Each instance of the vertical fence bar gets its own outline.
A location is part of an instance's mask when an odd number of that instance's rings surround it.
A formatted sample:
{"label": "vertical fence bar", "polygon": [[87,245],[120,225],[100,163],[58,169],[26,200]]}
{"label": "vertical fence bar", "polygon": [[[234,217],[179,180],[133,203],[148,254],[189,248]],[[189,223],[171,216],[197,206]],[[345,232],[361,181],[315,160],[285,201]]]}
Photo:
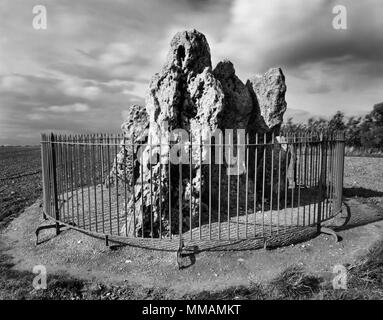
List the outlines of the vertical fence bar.
{"label": "vertical fence bar", "polygon": [[97,202],[98,204],[97,197],[97,168],[96,170],[97,164],[97,156],[98,154],[96,146],[97,140],[95,135],[92,135],[91,140],[91,144],[92,144],[91,148],[92,152],[92,170],[93,190],[95,209],[95,229],[97,233],[98,231],[98,215]]}
{"label": "vertical fence bar", "polygon": [[74,182],[73,171],[73,150],[72,137],[73,136],[69,135],[68,140],[68,145],[69,149],[68,156],[68,160],[70,164],[69,170],[70,170],[69,178],[70,182],[71,200],[72,222],[74,225],[76,220],[75,217],[74,197],[74,190],[73,186]]}
{"label": "vertical fence bar", "polygon": [[105,215],[104,196],[104,158],[105,154],[104,149],[105,140],[103,135],[102,133],[99,137],[99,141],[100,163],[100,182],[101,204],[102,224],[102,231],[105,235]]}
{"label": "vertical fence bar", "polygon": [[49,216],[54,217],[55,217],[55,213],[53,211],[53,201],[54,203],[53,194],[53,186],[52,167],[52,144],[51,140],[52,138],[50,133],[48,136],[47,134],[47,168],[49,180],[48,180],[49,204],[48,209],[49,207]]}
{"label": "vertical fence bar", "polygon": [[53,200],[54,208],[56,223],[55,222],[56,228],[56,234],[57,236],[60,232],[59,223],[60,218],[60,214],[58,204],[58,196],[57,191],[58,193],[57,182],[57,166],[56,155],[55,136],[52,132],[51,137],[51,141],[52,161],[52,168],[53,188]]}
{"label": "vertical fence bar", "polygon": [[313,146],[312,137],[312,131],[310,131],[309,134],[309,182],[308,187],[310,191],[310,195],[308,213],[308,224],[311,225],[311,206],[312,206],[311,202],[311,197],[313,182],[312,177],[313,179],[313,159],[312,150]]}
{"label": "vertical fence bar", "polygon": [[287,225],[287,219],[288,199],[288,176],[289,158],[291,162],[291,147],[289,139],[289,132],[287,132],[286,135],[286,150],[285,169],[285,174],[284,189],[285,187],[284,194],[284,226],[286,229]]}
{"label": "vertical fence bar", "polygon": [[331,144],[331,134],[328,130],[326,133],[326,142],[325,155],[326,153],[325,160],[325,165],[324,184],[325,184],[324,189],[324,195],[323,214],[323,219],[326,219],[328,215],[328,203],[329,183],[329,159],[331,155]]}
{"label": "vertical fence bar", "polygon": [[199,239],[201,239],[202,235],[202,231],[201,227],[202,223],[202,161],[203,163],[202,154],[202,132],[200,135],[200,165],[199,172],[200,170],[199,185]]}
{"label": "vertical fence bar", "polygon": [[190,138],[189,151],[189,173],[190,187],[189,216],[189,224],[190,240],[192,240],[193,218],[192,219],[193,209],[193,177],[192,173],[193,159],[193,137],[192,133],[189,133]]}
{"label": "vertical fence bar", "polygon": [[107,165],[108,185],[108,194],[109,214],[109,234],[113,234],[112,214],[112,203],[111,184],[111,174],[110,151],[112,140],[113,137],[109,135],[107,137]]}
{"label": "vertical fence bar", "polygon": [[[141,222],[142,220],[141,227],[141,235],[143,239],[144,237],[144,203],[143,190],[144,186],[143,173],[143,155],[141,152],[140,157],[141,155],[141,159],[139,159],[141,172],[140,177],[141,175]],[[171,217],[170,204],[169,207],[169,215],[170,225],[169,223],[170,229],[170,238],[171,236]],[[169,200],[170,198],[170,166],[169,164]],[[142,143],[141,146],[142,147],[143,147]]]}
{"label": "vertical fence bar", "polygon": [[181,155],[178,160],[179,160],[179,165],[178,163],[179,171],[179,179],[178,196],[179,204],[178,202],[179,210],[179,216],[178,220],[179,232],[179,248],[181,249],[183,244],[182,239],[182,228],[183,222],[182,203],[182,194],[183,190],[182,183],[182,151],[183,153],[182,147],[183,149],[182,139],[179,140],[180,146],[180,151]]}
{"label": "vertical fence bar", "polygon": [[237,235],[237,239],[239,239],[239,193],[240,183],[239,174],[240,156],[239,156],[241,145],[240,147],[238,132],[237,130],[237,158],[236,156],[237,164],[237,178],[236,197],[236,222],[237,226],[236,230]]}
{"label": "vertical fence bar", "polygon": [[279,144],[278,151],[278,186],[277,205],[277,232],[279,235],[280,223],[280,207],[281,189],[281,152],[281,148]]}
{"label": "vertical fence bar", "polygon": [[218,174],[219,177],[218,182],[218,238],[220,241],[221,237],[221,187],[222,175],[221,177],[222,171],[222,162],[224,149],[223,146],[223,137],[221,133],[220,132],[219,139],[219,155]]}
{"label": "vertical fence bar", "polygon": [[44,142],[43,144],[43,148],[44,154],[43,152],[45,167],[44,173],[45,175],[45,182],[44,186],[45,190],[45,200],[46,198],[45,207],[45,214],[51,216],[50,211],[51,196],[50,195],[50,183],[51,179],[49,171],[50,164],[49,157],[49,138],[47,134],[43,134],[43,138]]}
{"label": "vertical fence bar", "polygon": [[318,207],[318,203],[317,201],[319,189],[319,182],[318,184],[319,178],[319,149],[321,145],[321,144],[316,134],[316,140],[314,146],[314,160],[313,158],[314,166],[314,188],[318,190],[315,196],[315,199],[313,211],[314,219],[314,223],[316,222]]}
{"label": "vertical fence bar", "polygon": [[336,143],[338,144],[337,169],[336,179],[337,187],[337,191],[338,195],[337,196],[337,200],[338,204],[336,209],[336,213],[341,211],[342,207],[342,203],[343,183],[343,173],[342,162],[344,158],[343,153],[343,148],[344,142],[341,140],[345,140],[342,137],[342,133],[338,131],[336,139]]}
{"label": "vertical fence bar", "polygon": [[152,136],[150,136],[149,143],[149,161],[150,179],[150,230],[151,238],[153,238],[153,193],[152,188],[153,184],[152,165],[152,153],[153,147]]}
{"label": "vertical fence bar", "polygon": [[258,152],[258,133],[257,131],[255,138],[255,143],[254,162],[254,200],[253,198],[254,206],[254,237],[256,237],[257,231],[256,229],[257,225],[256,213],[257,211],[256,207],[257,193],[257,178]]}
{"label": "vertical fence bar", "polygon": [[117,158],[118,150],[117,146],[119,145],[120,137],[118,134],[113,136],[115,161],[116,161],[115,179],[116,197],[116,206],[117,226],[117,234],[119,237],[120,233],[120,223],[119,196],[119,185],[118,166],[118,160]]}
{"label": "vertical fence bar", "polygon": [[273,202],[274,182],[274,155],[275,137],[274,132],[272,132],[271,151],[271,171],[270,175],[271,175],[270,181],[271,179],[270,186],[270,236],[272,235],[273,217]]}
{"label": "vertical fence bar", "polygon": [[334,180],[334,173],[336,169],[335,165],[334,164],[334,159],[336,156],[336,151],[334,147],[334,134],[331,134],[330,140],[329,143],[330,150],[329,163],[329,179],[328,183],[329,185],[328,196],[328,200],[327,200],[329,208],[329,216],[332,214],[334,209],[333,204],[333,200]]}
{"label": "vertical fence bar", "polygon": [[332,207],[333,212],[338,210],[337,209],[337,205],[338,187],[337,183],[338,171],[339,170],[338,165],[339,151],[337,135],[338,134],[334,133],[331,144],[332,144],[333,148],[333,156],[332,160],[333,164],[332,166],[333,168],[332,172],[331,185],[331,197]]}
{"label": "vertical fence bar", "polygon": [[65,139],[64,145],[65,153],[64,151],[65,171],[65,183],[66,201],[68,216],[68,218],[72,224],[74,222],[73,217],[73,207],[72,210],[72,215],[70,211],[69,200],[69,190],[68,192],[69,186],[69,177],[68,179],[69,172],[68,165],[69,167],[68,158],[68,136],[65,136],[64,141]]}
{"label": "vertical fence bar", "polygon": [[[136,225],[136,209],[135,182],[135,176],[134,178],[135,170],[134,172],[135,164],[135,156],[136,158],[135,151],[135,136],[133,132],[132,139],[132,163],[131,182],[132,197],[133,211],[133,237],[136,237],[136,229],[135,231]],[[162,223],[160,218],[160,228],[161,228]],[[127,221],[126,223],[126,235],[127,233]],[[160,233],[162,237],[162,230],[160,229]],[[125,132],[124,134],[124,140],[125,138]],[[125,149],[127,150],[126,146]],[[162,202],[162,197],[161,200]]]}
{"label": "vertical fence bar", "polygon": [[323,184],[324,164],[324,157],[323,159],[325,152],[324,153],[325,145],[323,135],[321,132],[320,137],[320,159],[319,180],[319,191],[318,195],[319,197],[317,215],[317,230],[318,234],[320,232],[322,216],[322,206],[323,188]]}
{"label": "vertical fence bar", "polygon": [[261,206],[262,218],[262,237],[264,237],[265,229],[265,180],[266,160],[266,151],[267,147],[266,142],[266,133],[264,133],[263,136],[263,160],[262,167],[263,165],[262,176],[262,199],[261,203],[262,207]]}
{"label": "vertical fence bar", "polygon": [[169,132],[168,141],[168,201],[169,221],[169,228],[170,228],[169,232],[170,240],[172,237],[172,212],[171,208],[172,204],[171,197],[172,196],[171,191],[171,147],[171,132]]}
{"label": "vertical fence bar", "polygon": [[48,188],[49,186],[49,191],[50,195],[49,200],[50,198],[49,205],[50,216],[54,218],[55,217],[54,206],[54,201],[53,182],[52,163],[52,139],[51,134],[48,134],[48,160],[49,158],[48,166],[49,164],[48,170],[50,178]]}
{"label": "vertical fence bar", "polygon": [[246,170],[245,195],[245,237],[247,240],[248,232],[248,192],[249,172],[249,137],[248,133],[246,133],[245,146],[246,156],[245,160],[246,166]]}
{"label": "vertical fence bar", "polygon": [[84,169],[86,176],[87,189],[88,201],[88,212],[89,226],[89,230],[92,231],[92,214],[91,197],[91,193],[90,189],[91,185],[91,174],[90,169],[91,171],[91,156],[92,156],[90,143],[90,137],[91,136],[88,135],[84,136],[84,156],[87,163],[85,168]]}
{"label": "vertical fence bar", "polygon": [[159,238],[162,239],[162,135],[161,135],[159,143],[159,174],[160,172],[159,177]]}
{"label": "vertical fence bar", "polygon": [[[307,186],[308,182],[307,173],[307,163],[308,165],[307,156],[307,152],[308,140],[307,131],[305,131],[303,137],[304,135],[304,140],[302,141],[303,153],[302,151],[304,162],[304,169],[303,174],[304,178],[303,181],[304,195],[306,194]],[[306,200],[304,196],[303,204],[303,226],[306,226]],[[311,224],[308,221],[307,225]]]}
{"label": "vertical fence bar", "polygon": [[336,206],[334,202],[334,200],[336,192],[335,178],[338,170],[335,165],[338,154],[336,146],[336,142],[333,137],[332,145],[333,151],[332,163],[333,161],[331,177],[331,195],[330,193],[331,201],[331,209],[333,213],[335,209],[336,211]]}
{"label": "vertical fence bar", "polygon": [[291,226],[293,226],[294,212],[294,193],[296,185],[296,176],[297,156],[297,152],[296,135],[293,136],[292,147],[292,153],[291,151],[292,160],[291,158],[292,164],[292,173],[289,174],[292,175],[291,190]]}
{"label": "vertical fence bar", "polygon": [[232,144],[230,132],[229,130],[228,135],[228,139],[229,143],[227,145],[225,140],[225,144],[227,149],[228,147],[228,155],[227,174],[228,187],[227,192],[227,212],[228,232],[228,240],[230,240],[230,192],[231,174],[230,170],[231,162],[231,144]]}
{"label": "vertical fence bar", "polygon": [[325,149],[324,168],[324,179],[323,201],[323,205],[322,220],[326,219],[327,213],[327,202],[328,174],[328,162],[329,142],[329,132],[327,131],[325,135],[325,141],[326,139],[325,145]]}
{"label": "vertical fence bar", "polygon": [[301,225],[300,224],[300,208],[301,192],[302,166],[302,137],[301,132],[298,137],[297,154],[297,168],[298,174],[297,181],[298,187],[297,194],[298,192],[297,199],[297,226]]}
{"label": "vertical fence bar", "polygon": [[340,162],[340,167],[338,171],[339,177],[339,185],[338,189],[339,195],[339,204],[338,209],[341,213],[342,209],[343,195],[344,172],[345,150],[345,133],[343,130],[340,135],[340,140],[341,138],[340,145],[340,152],[339,156]]}
{"label": "vertical fence bar", "polygon": [[[63,158],[62,153],[63,155],[62,146],[62,136],[58,135],[56,143],[57,143],[57,167],[58,187],[58,196],[59,206],[60,216],[63,221],[66,221],[66,212],[64,203],[63,182]],[[61,208],[62,210],[62,218],[61,215]]]}
{"label": "vertical fence bar", "polygon": [[82,214],[83,224],[83,228],[86,229],[85,216],[85,212],[84,193],[84,177],[83,170],[84,172],[83,159],[85,155],[84,152],[84,147],[83,143],[84,143],[83,135],[79,135],[78,151],[78,155],[80,172],[80,176],[81,194],[81,202]]}
{"label": "vertical fence bar", "polygon": [[209,217],[209,240],[211,240],[212,230],[212,208],[212,199],[211,194],[212,190],[211,186],[212,172],[212,143],[210,135],[209,137],[208,145],[209,151],[209,193],[209,213],[208,211]]}
{"label": "vertical fence bar", "polygon": [[46,166],[45,157],[45,138],[44,134],[41,134],[40,137],[41,140],[40,145],[42,168],[42,183],[43,189],[43,217],[46,218],[46,205],[47,201],[46,194],[46,175],[45,170]]}

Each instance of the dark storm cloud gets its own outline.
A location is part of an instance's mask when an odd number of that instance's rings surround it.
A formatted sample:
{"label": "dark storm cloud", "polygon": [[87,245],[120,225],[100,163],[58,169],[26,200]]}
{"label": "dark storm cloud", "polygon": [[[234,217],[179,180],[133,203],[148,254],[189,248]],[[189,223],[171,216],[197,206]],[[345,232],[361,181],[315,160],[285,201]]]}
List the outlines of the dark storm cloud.
{"label": "dark storm cloud", "polygon": [[[48,29],[41,33],[31,27],[31,9],[36,3],[31,0],[3,0],[0,7],[4,14],[0,22],[0,125],[0,144],[10,141],[38,141],[38,132],[46,129],[75,130],[118,130],[125,110],[133,103],[143,104],[143,99],[150,77],[159,70],[164,61],[171,38],[178,31],[195,28],[203,32],[208,38],[214,64],[225,57],[234,62],[237,73],[244,82],[248,77],[274,66],[282,67],[287,79],[287,102],[290,109],[300,110],[298,117],[317,112],[328,115],[340,109],[350,114],[369,109],[382,99],[383,45],[383,8],[378,0],[355,1],[351,0],[273,0],[160,0],[133,1],[123,0],[88,0],[78,1],[58,0],[46,2],[48,13]],[[337,31],[332,28],[332,9],[337,3],[347,8],[348,30]]]}

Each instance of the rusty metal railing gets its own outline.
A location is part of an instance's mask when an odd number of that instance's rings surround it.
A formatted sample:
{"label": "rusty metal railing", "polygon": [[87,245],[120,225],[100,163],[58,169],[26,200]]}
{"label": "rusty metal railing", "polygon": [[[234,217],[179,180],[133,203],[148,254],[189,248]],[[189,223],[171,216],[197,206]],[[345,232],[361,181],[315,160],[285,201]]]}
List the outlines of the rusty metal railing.
{"label": "rusty metal railing", "polygon": [[[41,152],[44,202],[43,207],[44,217],[53,221],[57,235],[64,226],[104,237],[107,243],[111,240],[130,242],[138,245],[149,246],[160,243],[162,248],[175,248],[194,244],[216,246],[244,240],[266,243],[281,238],[280,245],[287,244],[305,230],[321,231],[322,224],[342,211],[343,170],[344,166],[344,134],[340,132],[302,132],[296,133],[282,132],[277,136],[266,134],[246,135],[243,142],[227,143],[224,136],[214,142],[195,139],[182,143],[181,148],[185,153],[178,163],[170,159],[171,148],[178,144],[177,140],[155,143],[151,141],[135,141],[133,137],[107,134],[65,135],[51,133],[41,135]],[[145,163],[143,159],[145,152],[149,153],[151,160]],[[52,226],[45,226],[38,229],[36,235],[42,229]]]}

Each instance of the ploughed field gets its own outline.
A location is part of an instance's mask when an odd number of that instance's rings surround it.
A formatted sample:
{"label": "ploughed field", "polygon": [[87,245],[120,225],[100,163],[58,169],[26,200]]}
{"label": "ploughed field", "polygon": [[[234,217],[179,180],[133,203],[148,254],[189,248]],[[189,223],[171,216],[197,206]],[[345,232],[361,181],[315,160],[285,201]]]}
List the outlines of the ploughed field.
{"label": "ploughed field", "polygon": [[40,197],[42,192],[40,150],[40,146],[30,146],[26,147],[0,147],[0,220],[3,220],[5,217],[19,213],[24,208],[34,203]]}

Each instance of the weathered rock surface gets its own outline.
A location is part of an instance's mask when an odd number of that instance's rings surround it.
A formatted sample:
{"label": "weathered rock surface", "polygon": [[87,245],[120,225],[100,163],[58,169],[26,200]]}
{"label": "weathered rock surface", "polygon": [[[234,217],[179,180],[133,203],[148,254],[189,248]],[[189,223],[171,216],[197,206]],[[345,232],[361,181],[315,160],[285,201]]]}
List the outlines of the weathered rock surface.
{"label": "weathered rock surface", "polygon": [[[110,172],[109,177],[106,177],[105,181],[107,185],[115,183],[115,179],[116,177],[128,185],[129,192],[131,185],[135,183],[138,176],[138,170],[139,168],[136,155],[139,147],[143,144],[146,144],[148,139],[149,119],[145,107],[137,105],[132,105],[128,111],[127,118],[121,126],[125,139],[121,141],[120,151],[119,152],[114,160],[111,172]],[[134,142],[134,149],[133,146],[133,140]]]}
{"label": "weathered rock surface", "polygon": [[[159,73],[152,76],[146,98],[145,109],[137,106],[133,107],[122,127],[126,137],[135,137],[135,142],[140,141],[144,146],[133,151],[126,150],[123,146],[114,166],[122,177],[124,170],[129,170],[134,183],[134,193],[128,205],[128,235],[159,237],[161,231],[162,236],[195,226],[200,218],[199,213],[203,214],[202,223],[205,221],[208,204],[215,208],[218,200],[218,188],[221,184],[221,205],[226,206],[223,193],[229,184],[225,163],[219,169],[217,164],[210,165],[200,163],[208,158],[209,152],[196,146],[200,139],[206,139],[206,133],[219,129],[223,130],[227,129],[242,130],[250,134],[268,132],[277,132],[283,119],[283,114],[286,110],[285,93],[286,89],[284,76],[280,69],[270,69],[265,75],[252,78],[245,84],[236,76],[233,64],[226,60],[219,63],[213,71],[211,64],[210,48],[204,35],[196,30],[178,32],[172,40],[166,62]],[[178,164],[173,161],[169,165],[169,143],[176,144],[179,138],[183,136],[183,142],[189,138],[189,133],[192,140],[192,150],[193,164]],[[134,160],[134,169],[123,163],[129,153]],[[181,152],[188,162],[190,158],[189,152],[191,147],[187,145]],[[243,183],[246,175],[241,171],[240,179]],[[178,221],[180,211],[183,218],[181,226]],[[134,211],[136,219],[132,222],[132,211]],[[222,168],[220,180],[217,172]],[[234,130],[234,144],[237,137]],[[233,178],[229,185],[238,179]],[[250,157],[254,156],[251,150]],[[236,156],[237,150],[232,155]],[[123,225],[122,232],[126,229]]]}
{"label": "weathered rock surface", "polygon": [[263,75],[257,75],[248,80],[246,84],[252,94],[254,101],[254,105],[257,109],[257,113],[259,116],[257,122],[258,127],[262,126],[265,131],[278,130],[283,121],[283,116],[286,110],[287,106],[285,98],[286,89],[285,78],[280,68],[271,68]]}
{"label": "weathered rock surface", "polygon": [[214,74],[221,84],[224,92],[225,97],[224,101],[225,105],[224,111],[221,116],[222,117],[221,124],[222,122],[221,128],[240,129],[246,129],[249,123],[251,116],[257,112],[253,105],[252,97],[248,88],[235,74],[235,70],[233,65],[229,60],[225,60],[218,63],[214,70]]}
{"label": "weathered rock surface", "polygon": [[149,117],[147,111],[146,113],[146,108],[138,105],[132,105],[128,111],[127,118],[121,126],[122,131],[124,132],[125,136],[129,138],[134,136],[136,141],[146,141],[148,133],[149,125]]}

